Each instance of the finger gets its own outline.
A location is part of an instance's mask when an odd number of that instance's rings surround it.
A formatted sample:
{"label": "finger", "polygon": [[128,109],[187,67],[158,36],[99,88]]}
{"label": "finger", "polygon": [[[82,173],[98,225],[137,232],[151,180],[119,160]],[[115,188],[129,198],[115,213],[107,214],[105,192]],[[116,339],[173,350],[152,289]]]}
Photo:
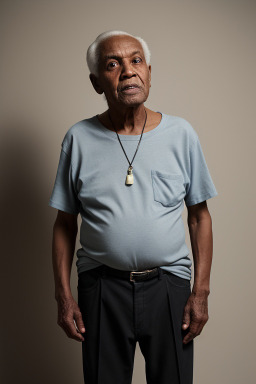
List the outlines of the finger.
{"label": "finger", "polygon": [[73,320],[66,320],[66,321],[62,323],[62,327],[69,338],[76,339],[74,340],[80,341],[84,341],[84,340],[83,336],[79,333],[77,331]]}
{"label": "finger", "polygon": [[[83,341],[84,341],[84,338],[81,333],[76,324],[75,320],[73,320],[76,331],[76,335],[75,336],[76,340]],[[79,339],[76,338],[79,337]]]}
{"label": "finger", "polygon": [[200,335],[207,321],[203,320],[202,320],[200,324],[199,329],[197,331],[197,335]]}
{"label": "finger", "polygon": [[184,308],[183,321],[182,328],[185,330],[189,327],[190,323],[190,311],[188,307],[186,307]]}
{"label": "finger", "polygon": [[79,330],[78,330],[76,325],[74,319],[73,320],[70,324],[70,328],[71,338],[75,338],[73,339],[80,341],[84,341],[84,339]]}
{"label": "finger", "polygon": [[183,344],[187,344],[194,339],[195,335],[191,332],[186,333],[188,334],[183,338]]}
{"label": "finger", "polygon": [[187,343],[194,339],[196,336],[200,334],[200,330],[202,327],[202,322],[200,322],[192,321],[190,325],[190,329],[189,331],[183,339],[183,343]]}
{"label": "finger", "polygon": [[79,311],[74,313],[75,324],[77,328],[78,332],[83,333],[86,331],[85,328],[83,321],[81,312]]}

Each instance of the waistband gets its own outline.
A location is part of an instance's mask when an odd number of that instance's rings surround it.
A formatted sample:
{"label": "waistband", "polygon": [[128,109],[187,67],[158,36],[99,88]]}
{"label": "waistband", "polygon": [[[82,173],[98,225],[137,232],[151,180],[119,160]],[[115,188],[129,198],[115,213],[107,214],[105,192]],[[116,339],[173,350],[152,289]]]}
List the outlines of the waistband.
{"label": "waistband", "polygon": [[159,267],[155,267],[151,269],[148,269],[140,271],[129,271],[121,270],[110,267],[106,265],[102,265],[102,266],[97,267],[85,272],[86,273],[87,272],[98,273],[103,276],[106,275],[110,275],[118,277],[135,282],[136,281],[142,281],[150,279],[154,277],[158,276],[159,279],[161,279],[162,272],[168,274],[169,272]]}

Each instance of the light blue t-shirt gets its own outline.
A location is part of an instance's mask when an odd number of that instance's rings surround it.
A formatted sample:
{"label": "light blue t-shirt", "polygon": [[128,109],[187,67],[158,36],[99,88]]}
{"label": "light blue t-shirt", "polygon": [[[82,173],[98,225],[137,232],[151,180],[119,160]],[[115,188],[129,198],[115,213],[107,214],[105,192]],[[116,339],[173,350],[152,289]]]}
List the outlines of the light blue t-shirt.
{"label": "light blue t-shirt", "polygon": [[[211,177],[204,157],[197,133],[188,121],[181,117],[161,113],[162,117],[160,124],[152,130],[143,134],[138,151],[132,164],[134,183],[129,186],[125,184],[129,164],[118,140],[117,134],[103,126],[96,116],[75,123],[66,133],[63,140],[54,187],[48,205],[65,212],[81,215],[80,242],[82,247],[77,250],[77,274],[104,264],[113,268],[132,271],[149,269],[159,266],[182,278],[191,280],[191,267],[192,263],[185,240],[185,230],[182,215],[184,200],[187,207],[211,198],[218,194]],[[131,162],[140,139],[140,135],[119,135],[120,139],[128,157]]]}

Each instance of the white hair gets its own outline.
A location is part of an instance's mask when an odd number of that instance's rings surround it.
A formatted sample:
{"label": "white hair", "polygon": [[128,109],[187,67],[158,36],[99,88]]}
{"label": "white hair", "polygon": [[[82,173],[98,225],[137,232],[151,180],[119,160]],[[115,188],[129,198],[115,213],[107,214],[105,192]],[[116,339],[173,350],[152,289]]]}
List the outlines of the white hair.
{"label": "white hair", "polygon": [[97,37],[93,43],[89,46],[87,51],[86,58],[87,63],[90,73],[94,74],[94,75],[98,76],[98,68],[100,52],[99,51],[99,44],[104,40],[112,36],[118,36],[127,35],[132,37],[139,41],[143,49],[144,54],[147,65],[151,64],[150,63],[150,59],[151,55],[149,48],[147,44],[141,37],[137,37],[130,34],[126,32],[117,30],[111,30],[102,33]]}

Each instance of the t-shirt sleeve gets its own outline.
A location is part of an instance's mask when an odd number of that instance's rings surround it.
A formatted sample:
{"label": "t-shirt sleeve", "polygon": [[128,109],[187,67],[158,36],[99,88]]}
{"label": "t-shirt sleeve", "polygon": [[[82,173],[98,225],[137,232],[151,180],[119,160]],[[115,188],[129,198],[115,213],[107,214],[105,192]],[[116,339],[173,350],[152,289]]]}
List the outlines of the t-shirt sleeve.
{"label": "t-shirt sleeve", "polygon": [[184,199],[187,207],[188,206],[194,205],[218,195],[218,193],[216,189],[212,179],[208,168],[206,162],[201,146],[198,136],[196,134],[196,138],[190,149],[190,161],[189,182],[187,186],[187,191],[186,195]]}
{"label": "t-shirt sleeve", "polygon": [[61,150],[57,172],[53,189],[48,204],[50,206],[65,212],[73,214],[78,214],[80,210],[80,202],[78,198],[76,193],[75,188],[73,177],[73,170],[70,156],[62,148]]}

